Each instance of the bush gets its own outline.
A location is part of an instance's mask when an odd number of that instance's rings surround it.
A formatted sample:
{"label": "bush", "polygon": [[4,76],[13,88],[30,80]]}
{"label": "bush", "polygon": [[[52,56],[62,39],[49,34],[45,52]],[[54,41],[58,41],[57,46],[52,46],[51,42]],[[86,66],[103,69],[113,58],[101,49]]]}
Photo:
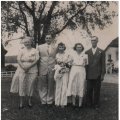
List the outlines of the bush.
{"label": "bush", "polygon": [[5,65],[5,70],[8,71],[16,71],[17,67],[16,67],[13,65],[7,65],[6,67]]}

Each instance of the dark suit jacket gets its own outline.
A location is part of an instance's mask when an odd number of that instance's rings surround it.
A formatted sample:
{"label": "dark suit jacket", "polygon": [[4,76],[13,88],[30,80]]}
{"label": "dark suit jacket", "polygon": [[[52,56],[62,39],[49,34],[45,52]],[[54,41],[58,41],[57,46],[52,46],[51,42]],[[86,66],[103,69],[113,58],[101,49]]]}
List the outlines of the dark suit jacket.
{"label": "dark suit jacket", "polygon": [[99,48],[97,48],[96,52],[93,56],[92,48],[90,49],[87,51],[86,52],[87,56],[88,54],[88,65],[86,67],[86,76],[87,80],[90,79],[94,80],[97,79],[98,79],[98,77],[104,76],[105,72],[105,56],[104,51]]}

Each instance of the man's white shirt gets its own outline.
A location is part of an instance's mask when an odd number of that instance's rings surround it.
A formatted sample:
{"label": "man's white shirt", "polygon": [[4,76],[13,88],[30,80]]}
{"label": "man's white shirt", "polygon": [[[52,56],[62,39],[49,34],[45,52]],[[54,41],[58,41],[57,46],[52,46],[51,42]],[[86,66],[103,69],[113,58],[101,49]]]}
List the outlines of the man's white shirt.
{"label": "man's white shirt", "polygon": [[97,47],[96,48],[92,48],[93,55],[96,53]]}

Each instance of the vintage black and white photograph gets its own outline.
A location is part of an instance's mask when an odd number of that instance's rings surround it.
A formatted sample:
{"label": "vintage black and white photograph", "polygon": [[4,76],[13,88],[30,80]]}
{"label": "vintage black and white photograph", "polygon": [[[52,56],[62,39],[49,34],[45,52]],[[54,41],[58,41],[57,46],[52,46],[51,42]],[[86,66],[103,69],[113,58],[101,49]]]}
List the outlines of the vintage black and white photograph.
{"label": "vintage black and white photograph", "polygon": [[118,62],[119,49],[118,18],[118,11],[119,1],[1,1],[1,120],[118,120],[118,75],[119,71]]}

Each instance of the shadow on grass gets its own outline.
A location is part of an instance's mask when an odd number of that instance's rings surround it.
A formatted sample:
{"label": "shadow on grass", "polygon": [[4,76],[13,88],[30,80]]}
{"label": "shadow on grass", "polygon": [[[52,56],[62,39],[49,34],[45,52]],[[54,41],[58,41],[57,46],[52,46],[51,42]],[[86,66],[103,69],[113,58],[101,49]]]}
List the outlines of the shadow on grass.
{"label": "shadow on grass", "polygon": [[19,98],[17,94],[10,94],[9,90],[10,90],[11,79],[9,78],[5,78],[1,80],[1,120],[118,120],[118,86],[117,84],[105,83],[102,84],[101,93],[101,106],[98,112],[93,109],[87,108],[75,109],[71,106],[69,106],[65,108],[61,108],[54,106],[54,105],[50,107],[48,106],[41,106],[37,92],[37,91],[34,92],[33,101],[34,106],[31,109],[26,106],[24,109],[20,110],[18,108]]}

